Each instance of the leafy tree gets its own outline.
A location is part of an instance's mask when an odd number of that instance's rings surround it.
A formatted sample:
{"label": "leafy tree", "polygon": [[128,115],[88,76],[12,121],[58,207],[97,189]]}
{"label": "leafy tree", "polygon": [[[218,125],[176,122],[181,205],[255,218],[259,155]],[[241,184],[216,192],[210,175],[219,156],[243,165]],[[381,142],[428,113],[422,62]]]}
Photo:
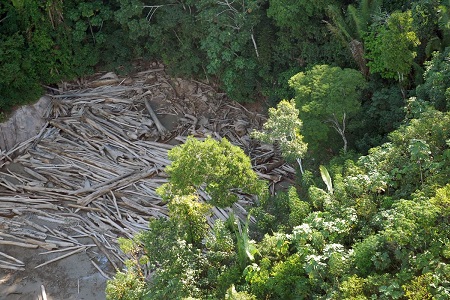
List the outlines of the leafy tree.
{"label": "leafy tree", "polygon": [[405,116],[404,104],[405,104],[401,90],[397,85],[387,86],[383,84],[371,82],[369,85],[369,90],[374,92],[364,97],[361,109],[358,115],[355,119],[360,121],[356,125],[355,136],[358,138],[356,142],[357,149],[362,153],[367,153],[368,149],[378,146],[388,141],[388,134],[398,128],[404,120]]}
{"label": "leafy tree", "polygon": [[409,10],[405,12],[394,12],[388,16],[386,20],[381,21],[372,25],[371,29],[364,39],[366,48],[366,57],[369,61],[368,64],[371,73],[380,73],[383,78],[396,78],[400,81],[403,81],[405,75],[409,74],[415,58],[417,56],[416,49],[420,42],[412,26],[412,12]]}
{"label": "leafy tree", "polygon": [[254,131],[251,136],[266,143],[277,143],[280,147],[283,156],[287,161],[292,162],[303,157],[306,151],[307,144],[303,142],[303,138],[300,132],[303,123],[298,119],[299,111],[295,108],[295,104],[294,100],[288,101],[283,99],[277,106],[277,108],[269,108],[269,118],[263,126],[263,131]]}
{"label": "leafy tree", "polygon": [[440,212],[446,217],[450,216],[450,184],[447,184],[447,185],[440,189],[436,190],[436,195],[432,198],[430,200],[431,203],[440,209]]}
{"label": "leafy tree", "polygon": [[130,300],[137,300],[141,299],[148,294],[148,289],[143,272],[144,267],[148,261],[148,257],[142,254],[141,248],[140,235],[136,235],[133,239],[127,239],[119,237],[118,241],[121,250],[131,258],[125,261],[126,271],[118,271],[112,280],[107,280],[106,295],[107,299]]}
{"label": "leafy tree", "polygon": [[450,110],[450,47],[447,47],[443,53],[436,52],[430,61],[425,63],[426,67],[426,70],[424,74],[424,84],[417,86],[417,96],[424,100],[430,101],[438,110],[445,111]]}
{"label": "leafy tree", "polygon": [[432,273],[427,273],[417,277],[408,284],[402,286],[405,291],[405,296],[410,300],[419,300],[433,299],[433,297],[429,290],[433,282]]}
{"label": "leafy tree", "polygon": [[243,102],[248,101],[248,97],[254,94],[257,83],[257,69],[259,64],[265,64],[259,60],[259,40],[257,41],[255,37],[260,21],[263,16],[260,6],[260,1],[254,0],[236,1],[225,1],[203,0],[196,2],[196,7],[199,13],[198,16],[204,29],[204,38],[200,41],[201,47],[205,52],[207,57],[206,71],[210,74],[216,75],[223,84],[224,89],[231,98]]}
{"label": "leafy tree", "polygon": [[345,15],[342,14],[339,6],[333,5],[328,6],[327,13],[331,19],[332,22],[327,22],[329,29],[341,39],[350,51],[354,60],[358,66],[362,74],[366,77],[369,75],[369,71],[365,57],[365,51],[363,43],[363,37],[368,30],[370,24],[371,24],[373,15],[380,9],[382,0],[361,0],[357,8],[353,4],[348,5],[347,10]]}
{"label": "leafy tree", "polygon": [[158,219],[150,221],[149,230],[142,233],[141,238],[144,248],[149,259],[149,264],[151,268],[156,270],[148,284],[148,299],[181,299],[185,297],[200,297],[202,282],[200,281],[201,275],[207,267],[207,263],[200,249],[196,248],[182,239],[184,233],[177,230],[178,225],[171,220]]}
{"label": "leafy tree", "polygon": [[143,299],[147,292],[147,287],[145,281],[140,277],[133,271],[128,270],[127,272],[122,272],[120,271],[115,274],[114,279],[107,282],[106,291],[106,299],[111,300],[138,300]]}
{"label": "leafy tree", "polygon": [[[206,60],[206,54],[201,49],[200,41],[205,36],[205,29],[198,20],[198,13],[196,6],[197,1],[178,1],[174,0],[164,1],[150,0],[152,1],[139,1],[138,5],[132,0],[131,8],[138,7],[141,9],[141,13],[135,16],[131,15],[130,18],[135,21],[130,22],[125,18],[121,23],[126,27],[135,27],[128,29],[136,34],[140,32],[149,32],[144,38],[137,35],[135,39],[139,41],[143,38],[146,42],[144,48],[149,50],[149,55],[153,58],[160,59],[168,66],[168,70],[173,74],[178,74],[184,76],[191,76],[195,74],[203,73]],[[128,15],[126,10],[123,15]]]}
{"label": "leafy tree", "polygon": [[177,224],[177,231],[181,233],[180,237],[188,243],[199,246],[209,229],[209,226],[205,217],[210,211],[211,207],[207,204],[199,202],[196,196],[191,195],[187,196],[176,196],[170,200],[168,206],[170,220],[176,224]]}
{"label": "leafy tree", "polygon": [[196,194],[202,187],[211,197],[210,203],[219,207],[228,207],[238,200],[236,193],[239,192],[254,194],[262,197],[265,192],[265,184],[257,178],[256,173],[252,170],[250,160],[240,148],[233,145],[224,138],[220,142],[208,137],[203,142],[192,137],[188,137],[186,143],[169,151],[168,155],[172,161],[171,165],[165,169],[170,176],[170,181],[159,188],[158,191],[164,198],[169,200],[175,196]]}
{"label": "leafy tree", "polygon": [[361,73],[352,69],[343,69],[326,65],[316,65],[309,71],[298,73],[290,79],[290,85],[295,91],[296,95],[295,100],[300,112],[300,118],[304,124],[304,134],[306,142],[316,151],[323,146],[329,139],[329,127],[333,128],[339,135],[344,143],[343,148],[344,152],[347,151],[348,142],[346,135],[346,129],[348,120],[359,111],[361,105],[360,98],[362,90],[365,86],[365,80]]}
{"label": "leafy tree", "polygon": [[317,64],[327,64],[334,63],[344,65],[349,64],[347,49],[332,35],[330,35],[327,27],[323,25],[323,21],[327,19],[326,10],[329,5],[335,4],[339,1],[331,0],[324,0],[316,1],[308,0],[304,1],[292,0],[270,0],[267,10],[267,14],[274,22],[278,29],[277,40],[277,44],[274,49],[277,54],[276,57],[283,58],[285,69],[279,71],[291,70],[302,71],[298,69]]}
{"label": "leafy tree", "polygon": [[[92,73],[92,68],[98,61],[97,49],[88,43],[84,43],[79,39],[75,39],[75,34],[66,27],[72,25],[69,21],[65,21],[64,16],[69,13],[71,2],[67,4],[57,0],[34,1],[26,0],[22,1],[3,1],[0,10],[0,70],[2,74],[0,78],[0,92],[2,96],[0,103],[0,110],[6,110],[17,104],[28,103],[35,100],[44,92],[40,84],[49,84],[87,74]],[[104,8],[101,15],[108,16],[109,8]],[[86,27],[82,36],[86,37]],[[83,9],[81,4],[79,10]],[[27,89],[27,93],[22,92]]]}
{"label": "leafy tree", "polygon": [[361,300],[365,300],[369,299],[364,295],[364,291],[365,279],[361,278],[356,275],[353,275],[349,277],[349,278],[342,282],[340,289],[341,292],[344,299]]}
{"label": "leafy tree", "polygon": [[253,229],[252,235],[259,239],[267,233],[278,232],[290,232],[294,227],[302,224],[304,220],[309,214],[312,211],[309,203],[300,199],[296,190],[292,185],[287,191],[280,191],[273,196],[267,198],[260,202],[258,206],[251,209],[251,215],[255,217],[256,221],[250,228]]}
{"label": "leafy tree", "polygon": [[227,292],[225,296],[225,300],[256,300],[256,297],[246,292],[237,292],[234,286],[235,285],[232,285]]}

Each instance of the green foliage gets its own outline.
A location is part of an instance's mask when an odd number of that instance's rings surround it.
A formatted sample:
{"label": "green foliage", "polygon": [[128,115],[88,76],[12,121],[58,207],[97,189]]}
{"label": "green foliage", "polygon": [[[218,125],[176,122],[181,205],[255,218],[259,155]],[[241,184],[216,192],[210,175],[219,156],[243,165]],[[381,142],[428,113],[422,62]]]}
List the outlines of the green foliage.
{"label": "green foliage", "polygon": [[437,52],[433,54],[432,60],[426,63],[426,70],[424,74],[424,84],[417,86],[417,96],[424,100],[430,101],[438,110],[445,111],[450,110],[450,46],[442,53]]}
{"label": "green foliage", "polygon": [[291,187],[288,192],[289,198],[289,207],[290,211],[289,216],[288,223],[291,227],[292,228],[296,226],[301,225],[310,212],[310,207],[308,203],[299,199],[297,192],[294,187]]}
{"label": "green foliage", "polygon": [[365,279],[361,278],[356,275],[353,275],[349,277],[349,278],[342,282],[340,289],[342,293],[343,299],[350,300],[364,300],[369,299],[364,295],[364,291]]}
{"label": "green foliage", "polygon": [[152,269],[158,267],[151,280],[148,284],[148,299],[179,299],[190,296],[195,297],[200,296],[199,287],[201,284],[199,278],[205,267],[205,260],[200,251],[182,239],[184,232],[179,232],[177,224],[171,220],[158,219],[150,221],[149,230],[142,233],[141,238],[144,248],[149,259],[149,264]]}
{"label": "green foliage", "polygon": [[319,168],[321,176],[323,181],[327,187],[328,192],[331,194],[333,194],[333,187],[331,177],[326,167],[322,165],[320,165]]}
{"label": "green foliage", "polygon": [[[203,142],[189,136],[185,144],[174,148],[169,151],[169,157],[172,161],[171,165],[167,167],[166,171],[170,176],[170,182],[162,186],[158,191],[165,199],[170,199],[176,195],[189,195],[198,192],[200,188],[204,185],[204,189],[211,197],[211,204],[221,207],[228,207],[238,200],[236,193],[240,192],[253,194],[263,197],[265,190],[265,184],[261,181],[257,179],[256,173],[252,170],[250,160],[240,148],[233,145],[225,139],[218,141],[211,138],[206,138]],[[190,177],[185,175],[190,173]]]}
{"label": "green foliage", "polygon": [[362,74],[366,77],[368,76],[368,69],[367,62],[365,58],[365,51],[363,43],[363,37],[366,33],[370,24],[372,23],[373,15],[379,11],[381,6],[381,1],[375,0],[360,0],[357,8],[353,4],[348,5],[345,15],[343,15],[339,6],[333,5],[328,6],[327,11],[328,16],[331,18],[331,22],[327,22],[327,25],[331,32],[337,36],[344,44],[348,49],[359,68]]}
{"label": "green foliage", "polygon": [[249,222],[245,223],[243,227],[241,225],[240,220],[237,220],[238,224],[238,229],[236,232],[236,238],[237,262],[241,269],[245,268],[249,262],[253,262],[255,259],[255,255],[257,255],[258,251],[253,240],[251,240],[249,236],[248,223]]}
{"label": "green foliage", "polygon": [[298,118],[299,111],[295,107],[295,103],[292,99],[290,102],[283,100],[277,105],[277,108],[269,108],[269,118],[263,126],[263,131],[255,131],[252,133],[252,137],[266,143],[277,143],[281,150],[283,157],[290,162],[294,162],[298,158],[302,158],[306,152],[307,144],[303,142],[303,138],[300,132],[303,123]]}
{"label": "green foliage", "polygon": [[217,75],[222,83],[225,90],[230,97],[239,101],[248,101],[248,97],[253,94],[257,83],[256,78],[259,53],[255,39],[254,30],[259,24],[262,13],[260,9],[260,1],[250,0],[238,2],[220,2],[208,0],[202,0],[196,5],[199,12],[199,18],[205,30],[205,37],[200,41],[201,47],[205,52],[207,57],[206,71],[210,74]]}
{"label": "green foliage", "polygon": [[[198,20],[198,14],[195,1],[177,1],[171,0],[164,2],[162,6],[160,1],[153,1],[146,3],[147,9],[142,11],[142,15],[137,16],[136,24],[140,26],[146,26],[149,33],[144,37],[148,39],[144,47],[149,50],[149,55],[153,58],[162,59],[172,73],[187,76],[198,74],[203,71],[204,66],[204,62],[206,58],[205,53],[200,50],[200,42],[204,35],[205,28],[201,26]],[[124,21],[125,27],[128,22]],[[141,25],[142,20],[145,24]]]}
{"label": "green foliage", "polygon": [[433,281],[433,277],[431,273],[428,273],[421,275],[412,280],[409,284],[402,286],[405,291],[405,296],[410,300],[420,300],[433,299],[432,295],[429,291],[431,285]]}
{"label": "green foliage", "polygon": [[111,300],[138,300],[142,299],[146,296],[147,292],[147,286],[144,280],[134,272],[130,271],[124,272],[120,272],[120,271],[115,274],[114,279],[108,281],[106,289],[106,299]]}
{"label": "green foliage", "polygon": [[313,66],[314,64],[337,63],[348,64],[348,54],[345,47],[342,46],[334,36],[329,34],[327,27],[323,25],[323,20],[326,19],[326,9],[329,5],[337,3],[333,0],[309,1],[283,0],[270,0],[267,15],[274,21],[276,26],[280,28],[277,47],[274,49],[283,57],[287,56],[286,61],[290,59],[297,62],[297,67]]}
{"label": "green foliage", "polygon": [[267,233],[278,232],[287,232],[291,231],[293,227],[297,226],[303,223],[303,220],[307,217],[311,210],[309,203],[301,200],[300,199],[295,188],[291,186],[287,192],[283,191],[278,192],[275,196],[266,199],[260,203],[260,205],[251,209],[251,215],[255,217],[256,223],[250,227],[255,230],[252,233],[255,237],[259,239]]}
{"label": "green foliage", "polygon": [[430,199],[430,202],[437,207],[439,207],[440,211],[443,215],[447,217],[450,216],[450,184],[448,184],[442,188],[437,190],[435,195],[434,197]]}
{"label": "green foliage", "polygon": [[253,295],[249,294],[246,292],[237,292],[234,286],[235,285],[232,285],[227,292],[224,299],[227,300],[256,300],[257,298]]}
{"label": "green foliage", "polygon": [[380,145],[388,141],[387,135],[399,127],[404,119],[405,115],[404,107],[405,103],[400,88],[395,85],[389,86],[371,83],[370,89],[374,93],[366,96],[363,102],[360,112],[355,119],[360,120],[360,124],[356,124],[355,135],[360,138],[356,142],[357,149],[362,153],[366,153],[369,149]]}
{"label": "green foliage", "polygon": [[[448,130],[450,120],[447,113],[442,113],[430,108],[426,108],[418,118],[411,119],[408,124],[404,125],[389,135],[390,142],[370,150],[369,155],[360,159],[365,169],[370,171],[373,175],[368,178],[371,182],[378,182],[377,185],[397,197],[409,197],[415,190],[420,189],[427,191],[427,187],[432,190],[438,185],[445,186],[449,170],[447,166],[448,159],[446,155],[447,146],[446,141],[450,134]],[[419,162],[417,155],[415,157],[411,152],[415,142],[424,147]],[[428,195],[434,192],[428,191]]]}
{"label": "green foliage", "polygon": [[393,12],[384,22],[374,23],[371,29],[364,39],[367,52],[365,57],[369,60],[368,64],[371,73],[378,73],[385,78],[396,78],[400,81],[404,81],[404,76],[409,74],[415,57],[417,56],[416,49],[420,42],[412,26],[413,21],[411,11],[404,12]]}
{"label": "green foliage", "polygon": [[298,73],[290,79],[290,86],[295,89],[296,95],[295,100],[300,113],[300,118],[303,122],[304,126],[303,132],[305,139],[312,151],[324,150],[325,144],[329,144],[330,140],[329,127],[333,128],[344,141],[344,152],[347,146],[346,131],[347,120],[356,114],[359,110],[361,106],[361,102],[360,98],[362,90],[365,86],[365,81],[363,76],[358,71],[351,69],[343,69],[326,65],[318,65],[313,67],[310,71]]}
{"label": "green foliage", "polygon": [[257,221],[255,224],[252,224],[253,229],[253,235],[258,239],[262,237],[266,232],[286,231],[287,224],[287,220],[286,216],[288,216],[290,212],[290,198],[288,193],[284,192],[279,192],[275,195],[267,198],[260,202],[258,206],[251,209],[251,215],[254,216]]}
{"label": "green foliage", "polygon": [[202,241],[208,231],[209,227],[207,223],[206,215],[210,210],[211,207],[207,204],[199,202],[196,196],[190,195],[186,196],[176,196],[170,200],[168,206],[169,212],[169,216],[172,222],[176,223],[178,232],[183,233],[180,237],[188,243],[195,245],[199,245]]}
{"label": "green foliage", "polygon": [[140,300],[148,293],[148,289],[142,270],[143,266],[147,263],[148,259],[145,255],[141,255],[140,238],[139,234],[132,240],[119,237],[118,242],[122,251],[132,258],[125,262],[127,268],[126,272],[118,271],[112,280],[108,280],[106,290],[106,295],[107,299],[132,300]]}
{"label": "green foliage", "polygon": [[[357,243],[353,247],[354,251],[351,258],[355,268],[357,274],[364,277],[371,273],[375,270],[382,271],[386,266],[386,261],[390,258],[381,252],[383,243],[382,238],[379,236],[373,235],[368,237],[362,241]],[[378,268],[375,268],[376,258],[377,260],[377,254],[380,260],[385,260],[385,262],[380,264],[379,261],[377,264]]]}

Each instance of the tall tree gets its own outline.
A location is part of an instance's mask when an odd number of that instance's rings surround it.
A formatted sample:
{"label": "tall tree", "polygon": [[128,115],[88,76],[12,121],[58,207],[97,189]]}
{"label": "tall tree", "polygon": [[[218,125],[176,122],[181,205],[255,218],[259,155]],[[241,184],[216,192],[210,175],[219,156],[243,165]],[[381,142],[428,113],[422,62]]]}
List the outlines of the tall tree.
{"label": "tall tree", "polygon": [[349,118],[359,111],[361,104],[360,99],[362,90],[366,83],[361,73],[353,69],[343,69],[326,65],[318,65],[313,67],[310,71],[298,73],[290,79],[290,85],[295,91],[296,95],[295,100],[300,112],[300,118],[304,124],[304,134],[306,142],[316,150],[328,140],[328,132],[330,127],[334,129],[339,135],[343,142],[343,149],[346,153],[348,144],[346,133],[347,123]]}
{"label": "tall tree", "polygon": [[220,207],[228,207],[238,200],[236,193],[241,192],[262,196],[265,191],[265,185],[263,181],[259,180],[256,174],[252,169],[250,160],[243,150],[236,146],[232,145],[229,141],[224,138],[219,142],[209,137],[202,141],[189,136],[186,143],[169,151],[169,157],[172,161],[171,165],[166,168],[166,172],[170,175],[170,179],[169,183],[163,185],[157,190],[161,195],[168,200],[176,196],[185,196],[197,193],[200,189],[204,189],[211,197],[211,204]]}
{"label": "tall tree", "polygon": [[347,11],[343,14],[339,6],[335,5],[330,5],[327,9],[327,15],[331,18],[331,22],[326,22],[330,31],[339,37],[348,48],[350,51],[354,60],[358,66],[362,74],[366,77],[369,75],[369,71],[366,60],[363,39],[363,37],[372,21],[372,17],[381,8],[381,0],[361,0],[357,7],[351,4],[347,7]]}
{"label": "tall tree", "polygon": [[277,108],[269,108],[269,119],[263,126],[263,131],[257,131],[253,132],[252,136],[257,139],[267,143],[277,143],[280,147],[283,158],[290,162],[298,161],[301,168],[300,160],[304,155],[308,145],[303,141],[303,137],[300,132],[302,126],[302,122],[298,117],[299,113],[299,109],[296,109],[294,100],[288,101],[283,99],[277,106]]}
{"label": "tall tree", "polygon": [[409,74],[415,58],[417,56],[416,47],[421,43],[413,29],[412,24],[413,20],[411,10],[404,12],[394,12],[385,19],[381,18],[379,22],[373,24],[369,33],[365,38],[365,45],[367,50],[366,57],[369,61],[368,64],[371,73],[378,73],[385,78],[396,78],[400,81],[404,81],[404,76]]}

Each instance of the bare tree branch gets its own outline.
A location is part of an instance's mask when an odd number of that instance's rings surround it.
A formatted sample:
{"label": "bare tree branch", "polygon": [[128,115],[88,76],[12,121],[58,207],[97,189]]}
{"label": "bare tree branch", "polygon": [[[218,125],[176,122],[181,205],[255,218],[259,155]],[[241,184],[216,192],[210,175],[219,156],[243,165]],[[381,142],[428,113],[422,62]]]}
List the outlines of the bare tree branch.
{"label": "bare tree branch", "polygon": [[342,119],[342,126],[339,122],[335,114],[333,114],[333,118],[330,118],[327,122],[331,123],[331,127],[334,128],[341,137],[344,143],[343,149],[345,154],[347,150],[347,146],[348,142],[345,135],[346,125],[346,114],[344,111]]}
{"label": "bare tree branch", "polygon": [[256,54],[256,55],[259,59],[259,55],[257,46],[254,36],[253,31],[253,27],[252,29],[251,38],[253,43]]}

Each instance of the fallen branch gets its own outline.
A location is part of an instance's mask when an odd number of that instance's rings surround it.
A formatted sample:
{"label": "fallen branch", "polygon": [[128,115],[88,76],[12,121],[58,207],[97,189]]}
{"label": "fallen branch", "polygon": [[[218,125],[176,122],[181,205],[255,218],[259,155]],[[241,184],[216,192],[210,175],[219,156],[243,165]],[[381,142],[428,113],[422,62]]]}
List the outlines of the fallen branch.
{"label": "fallen branch", "polygon": [[0,268],[7,269],[22,271],[25,271],[25,268],[21,267],[14,266],[8,265],[6,265],[0,264]]}
{"label": "fallen branch", "polygon": [[26,248],[38,248],[39,246],[35,244],[24,243],[20,242],[8,241],[4,240],[0,240],[0,245],[8,245],[21,247]]}
{"label": "fallen branch", "polygon": [[21,261],[13,257],[2,252],[0,252],[0,255],[11,260],[12,260],[21,265],[23,265],[25,264]]}
{"label": "fallen branch", "polygon": [[50,260],[35,267],[34,268],[36,269],[40,267],[44,266],[51,263],[62,259],[72,255],[83,251],[86,250],[86,247],[82,247],[78,249],[71,252],[58,257]]}

